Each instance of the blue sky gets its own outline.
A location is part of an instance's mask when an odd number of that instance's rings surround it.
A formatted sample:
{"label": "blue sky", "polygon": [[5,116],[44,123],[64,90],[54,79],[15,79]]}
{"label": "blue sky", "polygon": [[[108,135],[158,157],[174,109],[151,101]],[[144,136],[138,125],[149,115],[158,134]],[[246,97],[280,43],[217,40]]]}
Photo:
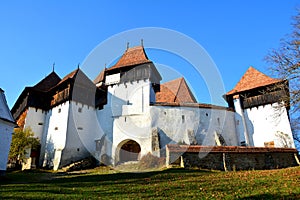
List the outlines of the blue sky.
{"label": "blue sky", "polygon": [[[4,90],[10,107],[12,107],[18,96],[26,86],[33,86],[52,71],[52,63],[56,63],[55,70],[61,78],[77,68],[78,63],[82,63],[92,50],[99,44],[114,35],[130,29],[146,27],[160,27],[174,30],[189,36],[201,45],[209,54],[219,70],[224,83],[226,92],[231,90],[248,68],[252,66],[265,73],[269,74],[267,65],[263,59],[271,48],[277,48],[281,39],[292,30],[292,16],[296,14],[296,9],[300,4],[298,0],[280,0],[266,1],[256,0],[246,1],[234,0],[228,1],[206,0],[182,1],[131,1],[50,1],[46,2],[28,1],[0,1],[0,58],[1,62],[0,87]],[[165,52],[155,51],[150,49],[146,51],[151,60],[177,69],[182,74],[192,74],[193,72],[186,71],[187,62]],[[211,104],[204,81],[199,79],[199,84],[194,77],[186,77],[196,94],[198,101]],[[99,62],[95,70],[100,72],[106,62],[103,58],[99,57]],[[129,41],[131,46],[139,44],[141,38],[137,38],[136,41]],[[92,80],[98,74],[88,74]],[[163,80],[174,78],[167,74]],[[128,41],[124,40],[124,51]],[[144,41],[146,47],[147,41]]]}

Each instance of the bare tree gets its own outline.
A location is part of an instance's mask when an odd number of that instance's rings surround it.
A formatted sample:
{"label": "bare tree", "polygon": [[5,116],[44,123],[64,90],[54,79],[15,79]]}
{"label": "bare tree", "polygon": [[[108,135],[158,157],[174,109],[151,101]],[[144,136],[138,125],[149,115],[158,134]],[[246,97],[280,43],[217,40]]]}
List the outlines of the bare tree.
{"label": "bare tree", "polygon": [[271,65],[270,69],[273,74],[279,78],[285,80],[289,80],[289,92],[288,99],[282,99],[285,103],[284,105],[290,108],[290,117],[294,139],[296,143],[296,146],[300,147],[300,116],[299,112],[300,108],[300,9],[297,10],[297,15],[293,17],[293,24],[292,22],[293,29],[292,33],[288,34],[281,41],[280,45],[278,49],[272,49],[266,57],[266,61]]}

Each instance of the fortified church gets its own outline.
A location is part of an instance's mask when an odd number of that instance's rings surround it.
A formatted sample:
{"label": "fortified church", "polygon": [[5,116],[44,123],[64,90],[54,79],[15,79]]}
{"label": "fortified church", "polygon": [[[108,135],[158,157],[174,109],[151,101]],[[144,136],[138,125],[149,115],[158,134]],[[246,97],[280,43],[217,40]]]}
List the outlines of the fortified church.
{"label": "fortified church", "polygon": [[[104,164],[113,165],[128,161],[138,160],[143,156],[149,153],[159,157],[165,156],[165,148],[167,144],[184,144],[214,146],[218,145],[233,146],[274,147],[294,147],[294,143],[288,115],[288,107],[279,106],[282,102],[281,97],[288,94],[288,81],[271,78],[251,67],[246,72],[233,89],[224,95],[229,107],[198,103],[183,77],[166,83],[161,84],[161,77],[152,61],[148,59],[143,46],[138,46],[127,49],[115,65],[105,69],[92,81],[78,68],[61,79],[54,71],[47,76],[34,86],[25,88],[18,98],[11,111],[19,127],[31,129],[40,141],[40,149],[29,151],[26,169],[34,166],[59,168],[92,155]],[[271,91],[267,89],[275,85],[283,86]]]}

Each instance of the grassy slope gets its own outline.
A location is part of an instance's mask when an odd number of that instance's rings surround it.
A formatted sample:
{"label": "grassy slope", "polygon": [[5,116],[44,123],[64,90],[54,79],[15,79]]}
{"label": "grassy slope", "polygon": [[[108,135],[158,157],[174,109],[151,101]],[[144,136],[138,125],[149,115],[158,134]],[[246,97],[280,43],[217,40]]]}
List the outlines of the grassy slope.
{"label": "grassy slope", "polygon": [[0,199],[6,198],[21,199],[39,199],[43,198],[54,199],[98,199],[98,198],[117,199],[132,198],[130,199],[145,198],[160,198],[181,199],[183,198],[206,199],[300,199],[300,167],[277,170],[253,171],[226,172],[195,170],[173,169],[140,173],[123,173],[103,167],[81,173],[55,173],[39,171],[7,173],[6,180],[1,180],[0,195]]}

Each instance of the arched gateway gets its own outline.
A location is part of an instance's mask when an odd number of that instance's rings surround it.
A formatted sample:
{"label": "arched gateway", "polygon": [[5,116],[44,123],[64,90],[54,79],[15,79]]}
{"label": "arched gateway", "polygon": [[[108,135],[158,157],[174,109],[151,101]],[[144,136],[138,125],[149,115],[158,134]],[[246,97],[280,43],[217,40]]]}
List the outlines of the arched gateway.
{"label": "arched gateway", "polygon": [[116,163],[122,163],[130,161],[135,161],[139,160],[140,156],[141,148],[139,144],[136,141],[132,140],[125,140],[118,144],[116,155]]}

